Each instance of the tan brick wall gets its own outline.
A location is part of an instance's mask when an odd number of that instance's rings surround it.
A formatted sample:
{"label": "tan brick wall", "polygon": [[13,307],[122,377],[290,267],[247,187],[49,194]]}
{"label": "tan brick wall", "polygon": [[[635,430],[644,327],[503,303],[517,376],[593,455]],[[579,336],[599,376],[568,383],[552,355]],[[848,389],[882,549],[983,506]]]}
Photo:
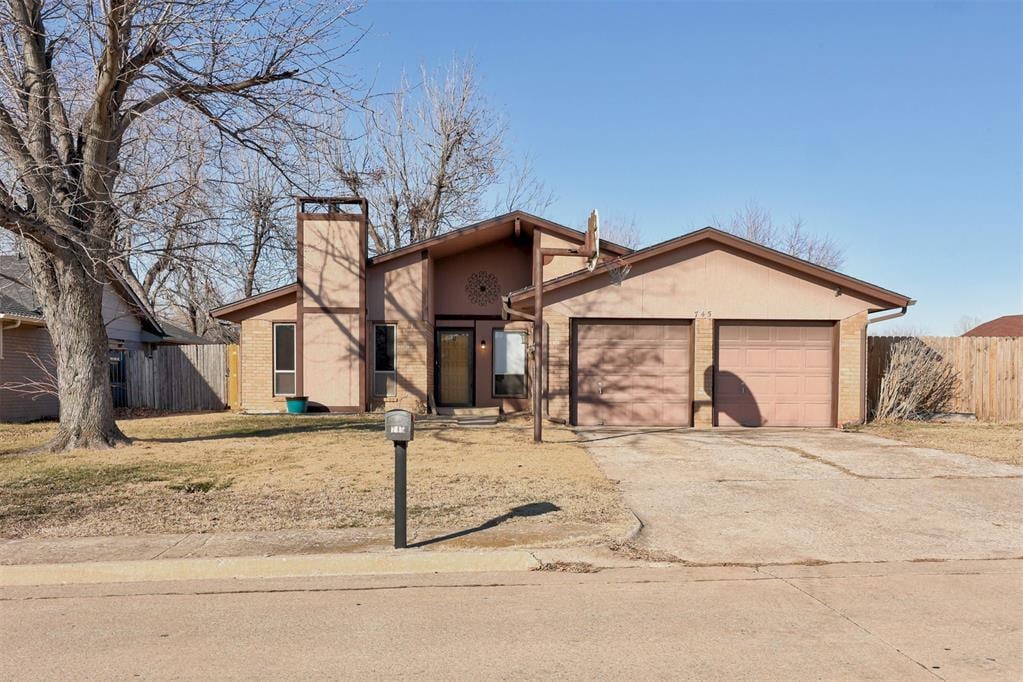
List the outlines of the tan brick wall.
{"label": "tan brick wall", "polygon": [[693,321],[693,364],[692,368],[693,382],[693,427],[698,428],[710,428],[713,424],[713,389],[715,330],[714,319],[698,318]]}
{"label": "tan brick wall", "polygon": [[570,414],[570,357],[571,335],[570,319],[562,314],[545,313],[544,320],[547,330],[547,346],[545,350],[547,368],[546,377],[547,384],[546,401],[547,412],[550,418],[560,421],[568,421]]}
{"label": "tan brick wall", "polygon": [[838,424],[857,423],[863,420],[863,407],[865,374],[864,359],[867,312],[865,311],[839,321],[838,329]]}
{"label": "tan brick wall", "polygon": [[[8,382],[17,383],[48,380],[46,374],[31,360],[34,356],[52,367],[53,355],[51,340],[45,327],[23,325],[12,329],[11,323],[5,319],[2,346],[3,356],[0,360],[0,385]],[[58,416],[59,404],[55,395],[43,394],[27,394],[0,387],[0,422],[22,422]]]}
{"label": "tan brick wall", "polygon": [[241,363],[241,372],[240,385],[242,410],[251,412],[286,411],[285,397],[273,397],[273,353],[272,322],[267,320],[249,319],[241,323],[240,353]]}
{"label": "tan brick wall", "polygon": [[[428,397],[433,390],[433,325],[420,321],[403,321],[396,323],[396,352],[397,388],[395,396],[383,397],[371,397],[371,407],[375,410],[386,410],[399,408],[421,413],[425,412],[428,404]],[[372,350],[373,344],[371,335],[368,363],[373,363]],[[373,389],[372,372],[367,383],[371,394]],[[374,323],[370,323],[369,329],[372,336]]]}

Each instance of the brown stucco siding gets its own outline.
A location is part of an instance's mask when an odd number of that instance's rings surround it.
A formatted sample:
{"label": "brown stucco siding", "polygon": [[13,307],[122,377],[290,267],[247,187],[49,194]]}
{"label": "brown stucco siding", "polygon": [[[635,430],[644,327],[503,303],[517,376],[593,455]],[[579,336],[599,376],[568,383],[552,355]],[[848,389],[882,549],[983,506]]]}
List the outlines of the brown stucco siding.
{"label": "brown stucco siding", "polygon": [[241,373],[240,386],[242,409],[249,412],[286,411],[285,398],[273,396],[273,352],[272,321],[262,319],[249,319],[241,322],[240,355]]}
{"label": "brown stucco siding", "polygon": [[53,351],[50,337],[45,327],[31,326],[10,327],[7,321],[3,333],[3,357],[0,361],[0,421],[22,422],[51,417],[57,417],[59,413],[59,402],[54,394],[27,394],[3,388],[7,382],[20,383],[48,380],[46,374],[32,360],[37,358],[53,368]]}
{"label": "brown stucco siding", "polygon": [[[389,323],[395,325],[396,375],[396,396],[371,396],[371,410],[386,410],[399,408],[421,413],[426,411],[428,404],[428,397],[433,389],[433,325],[420,321],[378,321],[370,323],[370,334],[375,324]],[[374,385],[372,373],[374,360],[371,351],[369,361],[369,372],[368,383],[371,393]]]}
{"label": "brown stucco siding", "polygon": [[839,321],[838,360],[837,421],[839,425],[862,422],[863,418],[864,399],[866,330],[868,313],[864,311]]}

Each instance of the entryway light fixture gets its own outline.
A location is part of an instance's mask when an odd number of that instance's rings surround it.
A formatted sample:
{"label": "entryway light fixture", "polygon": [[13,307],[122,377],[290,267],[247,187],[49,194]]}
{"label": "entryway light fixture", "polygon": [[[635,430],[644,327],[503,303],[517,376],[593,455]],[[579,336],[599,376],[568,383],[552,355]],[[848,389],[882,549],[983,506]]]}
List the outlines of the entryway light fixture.
{"label": "entryway light fixture", "polygon": [[480,344],[481,349],[486,349],[486,341],[485,339],[481,339]]}

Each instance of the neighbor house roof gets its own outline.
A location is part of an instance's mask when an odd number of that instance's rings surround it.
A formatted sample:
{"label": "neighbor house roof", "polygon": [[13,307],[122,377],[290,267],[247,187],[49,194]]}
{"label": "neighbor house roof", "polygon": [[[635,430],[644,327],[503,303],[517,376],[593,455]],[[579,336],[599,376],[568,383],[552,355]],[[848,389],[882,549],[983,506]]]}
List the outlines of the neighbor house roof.
{"label": "neighbor house roof", "polygon": [[166,335],[161,341],[165,343],[181,345],[190,345],[213,344],[217,342],[195,334],[181,326],[162,319],[161,325]]}
{"label": "neighbor house roof", "polygon": [[41,322],[43,318],[41,309],[31,285],[31,277],[26,259],[14,255],[0,255],[0,316]]}
{"label": "neighbor house roof", "polygon": [[[623,264],[634,264],[655,256],[703,241],[712,241],[736,250],[813,277],[874,300],[889,307],[906,307],[916,302],[911,298],[807,261],[711,227],[707,227],[627,254],[618,259],[605,261],[599,264],[592,272],[584,269],[570,273],[544,283],[544,291],[548,292],[605,273],[611,268]],[[512,303],[532,299],[534,286],[530,285],[508,295]]]}
{"label": "neighbor house roof", "polygon": [[964,333],[963,336],[972,337],[1019,337],[1023,336],[1023,315],[1006,315],[983,323]]}
{"label": "neighbor house roof", "polygon": [[[32,278],[27,259],[20,255],[0,255],[0,314],[9,317],[45,322],[42,309],[32,285]],[[128,284],[115,277],[111,283],[125,300],[140,312],[140,316],[156,335],[165,336],[160,322],[145,303]]]}

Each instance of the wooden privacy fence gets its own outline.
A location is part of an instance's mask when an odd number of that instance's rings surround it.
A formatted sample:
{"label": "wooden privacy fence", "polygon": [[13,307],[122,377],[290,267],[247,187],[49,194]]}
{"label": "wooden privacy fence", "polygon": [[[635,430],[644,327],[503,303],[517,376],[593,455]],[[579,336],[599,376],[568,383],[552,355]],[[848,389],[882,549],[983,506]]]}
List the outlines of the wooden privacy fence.
{"label": "wooden privacy fence", "polygon": [[123,407],[144,408],[172,411],[221,410],[228,405],[228,360],[229,346],[220,344],[205,345],[159,346],[149,352],[138,350],[122,351],[124,392]]}
{"label": "wooden privacy fence", "polygon": [[[1023,422],[1023,377],[1020,372],[1023,365],[1023,337],[918,337],[921,341],[939,353],[959,374],[959,386],[950,411],[975,414],[979,420],[997,422]],[[869,336],[867,384],[868,403],[871,413],[878,397],[881,379],[886,371],[891,347],[896,343],[911,337]]]}

